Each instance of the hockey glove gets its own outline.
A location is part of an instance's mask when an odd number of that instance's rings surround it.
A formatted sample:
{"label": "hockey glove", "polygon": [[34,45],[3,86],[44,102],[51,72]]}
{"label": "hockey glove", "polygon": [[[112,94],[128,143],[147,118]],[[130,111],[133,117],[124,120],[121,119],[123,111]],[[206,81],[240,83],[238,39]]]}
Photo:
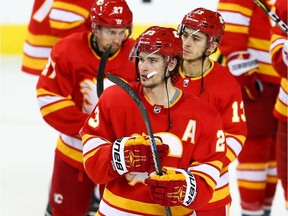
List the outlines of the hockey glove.
{"label": "hockey glove", "polygon": [[150,187],[151,194],[153,199],[155,203],[164,206],[181,206],[179,205],[189,206],[195,199],[197,193],[196,190],[197,189],[196,185],[196,181],[194,175],[190,172],[186,171],[182,169],[177,169],[175,170],[167,170],[166,174],[161,176],[157,175],[153,172],[150,176],[150,178],[145,179],[145,183]]}
{"label": "hockey glove", "polygon": [[[260,97],[260,96],[263,91],[263,85],[257,74],[258,70],[258,63],[257,59],[252,56],[247,52],[242,51],[240,52],[236,52],[229,55],[227,59],[227,65],[231,73],[232,73],[239,83],[244,90],[249,99],[254,100]],[[245,97],[244,94],[243,97]]]}
{"label": "hockey glove", "polygon": [[[153,158],[152,154],[150,141],[148,136],[139,136],[135,137],[123,137],[118,139],[113,143],[112,150],[112,161],[114,169],[118,172],[119,175],[122,175],[128,172],[147,172],[149,173],[155,170]],[[155,137],[155,141],[156,143],[159,156],[161,158],[167,155],[169,150],[169,146],[162,143],[161,137]]]}
{"label": "hockey glove", "polygon": [[240,84],[243,89],[245,90],[246,96],[248,96],[249,99],[254,100],[255,100],[260,97],[260,96],[263,91],[263,85],[257,74],[257,69],[250,71],[247,73],[243,75],[236,77],[235,77]]}

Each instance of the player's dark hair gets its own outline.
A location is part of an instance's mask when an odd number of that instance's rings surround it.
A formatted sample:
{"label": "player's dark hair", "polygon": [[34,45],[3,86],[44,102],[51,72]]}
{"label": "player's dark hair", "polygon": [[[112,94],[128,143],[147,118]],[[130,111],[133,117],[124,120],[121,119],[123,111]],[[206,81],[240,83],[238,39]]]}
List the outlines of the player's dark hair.
{"label": "player's dark hair", "polygon": [[170,73],[171,80],[172,84],[175,84],[179,79],[180,73],[179,75],[179,70],[182,60],[183,59],[179,57],[175,57],[177,61],[177,63],[175,67]]}

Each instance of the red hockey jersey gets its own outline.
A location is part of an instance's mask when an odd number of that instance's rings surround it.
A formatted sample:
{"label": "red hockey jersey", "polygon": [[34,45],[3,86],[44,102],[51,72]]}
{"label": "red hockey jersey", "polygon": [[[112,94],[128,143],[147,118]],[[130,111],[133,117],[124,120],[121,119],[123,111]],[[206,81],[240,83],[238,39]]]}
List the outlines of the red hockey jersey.
{"label": "red hockey jersey", "polygon": [[[287,65],[283,62],[282,49],[284,44],[288,39],[287,34],[281,30],[279,26],[274,26],[272,29],[272,33],[270,50],[272,61],[273,66],[276,70],[278,74],[282,77],[281,81],[281,85],[278,96],[275,106],[274,112],[274,116],[283,122],[287,122],[288,114],[287,112],[288,108],[288,83],[287,79],[288,75],[288,70]],[[282,21],[287,21],[287,0],[277,0],[275,7],[275,12],[279,17]]]}
{"label": "red hockey jersey", "polygon": [[[271,82],[276,84],[280,84],[280,78],[279,76],[272,66],[269,52],[270,36],[271,24],[270,19],[264,11],[252,0],[243,1],[235,0],[219,0],[218,11],[223,17],[225,22],[225,32],[220,45],[220,51],[226,58],[229,54],[240,51],[247,51],[251,55],[257,59],[259,66],[259,75],[261,79],[267,82]],[[266,0],[264,1],[268,6],[270,1]]]}
{"label": "red hockey jersey", "polygon": [[[79,132],[86,119],[95,106],[98,101],[96,88],[97,76],[97,71],[99,66],[100,58],[90,47],[90,42],[92,34],[87,32],[81,33],[74,33],[60,40],[53,48],[48,63],[40,76],[37,85],[37,98],[43,118],[47,123],[60,132],[56,152],[64,160],[71,165],[83,170],[82,155],[82,144]],[[131,49],[134,44],[134,39],[128,39],[117,53],[108,59],[105,71],[119,76],[128,81],[135,81],[137,76],[134,63],[130,61],[128,57]],[[106,79],[104,79],[104,88],[113,84]]]}
{"label": "red hockey jersey", "polygon": [[[186,77],[181,70],[180,73],[180,78],[175,85],[185,91],[193,93],[212,104],[220,113],[226,138],[227,148],[227,159],[226,164],[221,171],[221,175],[214,194],[208,205],[204,209],[216,208],[216,207],[225,205],[231,201],[229,187],[228,164],[236,159],[243,148],[247,133],[245,113],[244,112],[244,108],[241,91],[241,87],[229,71],[228,68],[223,66],[216,62],[210,60],[212,65],[210,69],[205,73],[203,79],[200,77],[192,78]],[[202,87],[203,91],[201,92]]]}
{"label": "red hockey jersey", "polygon": [[[140,97],[146,108],[151,121],[152,129],[155,135],[160,136],[165,144],[169,145],[169,155],[161,159],[162,166],[169,169],[180,168],[190,171],[195,175],[197,184],[197,195],[195,200],[189,207],[181,206],[171,207],[172,215],[191,215],[194,209],[204,205],[210,200],[219,177],[222,166],[226,153],[225,137],[222,128],[222,122],[219,112],[207,102],[194,95],[181,91],[177,99],[171,104],[170,108],[151,103],[144,95],[142,84],[134,82],[129,84]],[[164,207],[154,203],[151,197],[149,188],[144,184],[144,180],[148,177],[148,173],[141,173],[131,172],[125,175],[120,176],[111,166],[111,159],[112,144],[117,138],[137,134],[147,134],[145,123],[140,111],[134,102],[126,92],[116,85],[106,89],[100,99],[95,109],[87,120],[82,130],[83,154],[85,169],[90,178],[96,183],[106,183],[106,189],[105,189],[98,213],[101,215],[122,215],[125,213],[131,215],[165,215]],[[168,118],[169,112],[172,124],[170,130],[166,131],[169,124]]]}
{"label": "red hockey jersey", "polygon": [[75,32],[91,31],[90,9],[95,1],[92,0],[54,0],[53,5],[52,3],[51,11],[49,15],[49,21],[51,29],[51,33],[58,36],[63,37]]}
{"label": "red hockey jersey", "polygon": [[50,54],[53,45],[61,38],[73,32],[90,30],[90,21],[89,12],[93,2],[90,0],[73,0],[35,0],[28,28],[28,32],[24,43],[24,47],[22,59],[22,71],[39,76],[44,67]]}

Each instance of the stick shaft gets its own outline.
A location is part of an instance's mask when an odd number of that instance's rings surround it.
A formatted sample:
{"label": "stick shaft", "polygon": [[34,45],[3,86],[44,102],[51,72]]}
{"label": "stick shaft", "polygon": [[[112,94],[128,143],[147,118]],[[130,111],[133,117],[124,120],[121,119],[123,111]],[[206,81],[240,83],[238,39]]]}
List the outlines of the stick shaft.
{"label": "stick shaft", "polygon": [[97,92],[98,98],[100,97],[103,92],[104,88],[103,83],[105,71],[107,61],[111,50],[111,46],[109,46],[105,51],[102,56],[100,61],[99,66],[97,73]]}
{"label": "stick shaft", "polygon": [[255,3],[266,12],[266,14],[281,28],[287,35],[288,33],[288,28],[287,24],[276,15],[274,11],[270,10],[270,8],[260,0],[254,0]]}

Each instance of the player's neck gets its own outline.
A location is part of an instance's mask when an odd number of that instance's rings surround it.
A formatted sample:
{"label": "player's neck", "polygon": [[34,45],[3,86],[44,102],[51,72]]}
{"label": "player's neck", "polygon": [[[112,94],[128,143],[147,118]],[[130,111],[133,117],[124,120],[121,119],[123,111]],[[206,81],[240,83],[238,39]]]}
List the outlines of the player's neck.
{"label": "player's neck", "polygon": [[194,61],[188,61],[184,60],[181,66],[183,72],[185,76],[190,77],[194,77],[192,78],[199,77],[203,74],[202,73],[204,74],[210,69],[212,64],[211,63],[208,57],[204,60],[203,69],[202,66],[202,60]]}
{"label": "player's neck", "polygon": [[[150,103],[159,105],[168,106],[168,100],[170,104],[170,106],[172,101],[172,104],[175,97],[175,94],[179,94],[179,93],[178,89],[168,82],[167,87],[167,91],[165,85],[165,84],[152,88],[144,88],[144,94]],[[167,93],[168,90],[168,95]],[[168,98],[169,96],[169,100]]]}

